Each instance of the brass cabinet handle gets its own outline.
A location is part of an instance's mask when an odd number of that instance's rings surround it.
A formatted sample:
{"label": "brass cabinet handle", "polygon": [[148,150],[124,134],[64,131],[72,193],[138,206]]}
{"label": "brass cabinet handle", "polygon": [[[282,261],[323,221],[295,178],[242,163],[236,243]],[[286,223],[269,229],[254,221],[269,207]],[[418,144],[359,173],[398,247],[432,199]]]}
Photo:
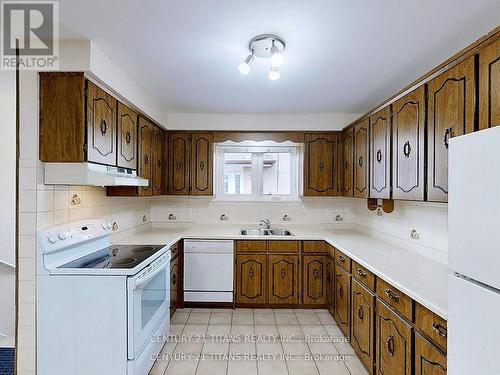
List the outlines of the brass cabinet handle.
{"label": "brass cabinet handle", "polygon": [[362,306],[358,306],[357,313],[357,315],[360,321],[361,320],[362,322],[363,318],[363,310]]}
{"label": "brass cabinet handle", "polygon": [[382,153],[381,149],[379,149],[376,154],[376,159],[378,163],[381,163],[382,159]]}
{"label": "brass cabinet handle", "polygon": [[444,328],[441,324],[434,322],[432,324],[432,329],[438,333],[438,334],[444,338],[447,338],[447,331],[445,327]]}
{"label": "brass cabinet handle", "polygon": [[180,170],[181,168],[181,161],[178,160],[175,162],[175,166],[176,170]]}
{"label": "brass cabinet handle", "polygon": [[342,285],[340,285],[338,290],[339,294],[340,297],[343,298],[343,289]]}
{"label": "brass cabinet handle", "polygon": [[339,261],[343,263],[345,263],[346,260],[345,257],[344,257],[340,255],[339,257]]}
{"label": "brass cabinet handle", "polygon": [[364,278],[367,276],[367,273],[365,272],[361,269],[357,269],[357,271],[358,275]]}
{"label": "brass cabinet handle", "polygon": [[129,131],[127,131],[126,134],[125,139],[127,144],[129,144],[131,141],[131,135]]}
{"label": "brass cabinet handle", "polygon": [[319,273],[318,269],[315,269],[313,273],[313,275],[314,279],[318,279],[320,276],[320,271]]}
{"label": "brass cabinet handle", "polygon": [[320,160],[319,163],[319,170],[322,171],[324,170],[324,164],[322,160]]}
{"label": "brass cabinet handle", "polygon": [[281,275],[282,279],[285,279],[286,275],[285,269],[282,269],[281,271]]}
{"label": "brass cabinet handle", "polygon": [[450,127],[446,129],[443,138],[443,142],[446,149],[449,147],[449,140],[452,136],[452,131],[454,130]]}
{"label": "brass cabinet handle", "polygon": [[146,153],[144,156],[144,160],[145,164],[148,164],[149,162],[149,157]]}
{"label": "brass cabinet handle", "polygon": [[361,156],[359,156],[358,160],[358,164],[361,168],[363,165],[363,157]]}
{"label": "brass cabinet handle", "polygon": [[348,169],[349,163],[347,160],[344,160],[344,168],[347,169]]}
{"label": "brass cabinet handle", "polygon": [[204,161],[200,161],[200,165],[199,163],[200,167],[200,171],[201,169],[203,172],[205,165]]}
{"label": "brass cabinet handle", "polygon": [[395,347],[394,346],[394,338],[391,334],[391,336],[389,336],[386,342],[387,349],[391,356],[395,355],[394,354]]}
{"label": "brass cabinet handle", "polygon": [[253,279],[254,273],[253,268],[250,268],[249,273],[249,278],[252,279]]}
{"label": "brass cabinet handle", "polygon": [[410,157],[411,149],[410,142],[408,141],[406,141],[403,147],[403,153],[406,158],[408,158]]}
{"label": "brass cabinet handle", "polygon": [[104,136],[106,134],[107,130],[107,123],[105,119],[102,119],[100,125],[101,135]]}
{"label": "brass cabinet handle", "polygon": [[395,293],[395,292],[390,289],[386,289],[385,292],[387,296],[396,302],[399,302],[400,297],[399,296],[399,295]]}
{"label": "brass cabinet handle", "polygon": [[174,286],[176,285],[177,281],[177,275],[175,272],[172,276],[172,282]]}

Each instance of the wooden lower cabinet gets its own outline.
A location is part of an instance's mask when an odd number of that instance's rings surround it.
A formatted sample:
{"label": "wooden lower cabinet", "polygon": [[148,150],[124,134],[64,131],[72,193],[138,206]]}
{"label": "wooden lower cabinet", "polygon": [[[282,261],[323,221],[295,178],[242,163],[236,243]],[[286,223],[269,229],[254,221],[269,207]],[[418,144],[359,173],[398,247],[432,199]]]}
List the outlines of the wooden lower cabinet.
{"label": "wooden lower cabinet", "polygon": [[352,306],[351,325],[351,344],[361,360],[369,372],[373,374],[374,360],[374,319],[375,295],[353,278],[351,288],[351,302]]}
{"label": "wooden lower cabinet", "polygon": [[445,375],[447,372],[447,361],[446,356],[442,353],[434,346],[417,333],[415,335],[414,361],[415,363],[415,375]]}
{"label": "wooden lower cabinet", "polygon": [[340,328],[346,336],[350,336],[350,296],[351,278],[350,274],[337,264],[335,264],[335,279],[334,277],[335,293],[334,297],[335,305],[335,312],[334,317]]}
{"label": "wooden lower cabinet", "polygon": [[333,316],[335,310],[334,301],[335,287],[334,280],[335,276],[334,267],[334,259],[328,256],[326,259],[326,303],[329,311]]}
{"label": "wooden lower cabinet", "polygon": [[178,243],[171,248],[172,253],[173,257],[170,263],[170,316],[172,316],[175,311],[181,304],[183,300],[182,275],[183,264],[182,259],[182,254],[181,245]]}
{"label": "wooden lower cabinet", "polygon": [[295,304],[299,303],[299,278],[300,274],[299,269],[299,255],[268,255],[268,264],[269,300],[269,304]]}
{"label": "wooden lower cabinet", "polygon": [[398,315],[379,300],[377,300],[376,327],[376,373],[382,375],[400,375],[412,375],[412,327],[401,318]]}
{"label": "wooden lower cabinet", "polygon": [[267,256],[263,254],[238,254],[236,257],[236,303],[253,304],[265,304],[267,301],[266,294]]}
{"label": "wooden lower cabinet", "polygon": [[326,300],[326,289],[325,276],[326,274],[325,255],[304,255],[303,262],[303,276],[304,280],[303,283],[304,287],[303,304],[308,305],[324,305]]}

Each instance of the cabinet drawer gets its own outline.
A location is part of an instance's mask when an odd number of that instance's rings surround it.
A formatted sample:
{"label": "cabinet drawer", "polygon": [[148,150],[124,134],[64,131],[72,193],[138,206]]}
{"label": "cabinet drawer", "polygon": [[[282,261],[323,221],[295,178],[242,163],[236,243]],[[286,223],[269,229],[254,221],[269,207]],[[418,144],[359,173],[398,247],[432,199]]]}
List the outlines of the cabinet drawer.
{"label": "cabinet drawer", "polygon": [[280,240],[275,240],[273,241],[268,241],[268,248],[269,252],[279,252],[294,253],[298,253],[300,248],[300,242],[298,241]]}
{"label": "cabinet drawer", "polygon": [[266,241],[262,240],[252,240],[248,241],[242,240],[244,241],[236,241],[236,251],[239,252],[266,252]]}
{"label": "cabinet drawer", "polygon": [[309,253],[322,253],[326,252],[326,242],[324,241],[303,241],[303,251]]}
{"label": "cabinet drawer", "polygon": [[447,345],[447,321],[423,306],[417,303],[416,308],[415,325],[418,330],[429,338],[443,350],[446,351]]}
{"label": "cabinet drawer", "polygon": [[372,291],[375,291],[375,275],[364,267],[355,261],[352,261],[352,272],[353,276],[369,289]]}
{"label": "cabinet drawer", "polygon": [[413,322],[413,310],[412,306],[413,300],[409,297],[382,279],[378,277],[376,290],[378,297],[382,299],[409,320]]}
{"label": "cabinet drawer", "polygon": [[335,249],[335,259],[336,263],[345,269],[349,272],[351,272],[351,259],[343,253],[337,249]]}
{"label": "cabinet drawer", "polygon": [[446,356],[430,343],[417,333],[415,336],[415,348],[414,353],[415,359],[415,375],[445,375],[447,372],[447,360]]}

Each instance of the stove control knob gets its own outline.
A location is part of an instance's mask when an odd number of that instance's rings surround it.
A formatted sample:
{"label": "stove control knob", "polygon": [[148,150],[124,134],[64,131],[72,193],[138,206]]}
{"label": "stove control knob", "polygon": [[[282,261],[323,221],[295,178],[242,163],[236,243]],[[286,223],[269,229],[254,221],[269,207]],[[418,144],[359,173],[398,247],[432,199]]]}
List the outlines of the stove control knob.
{"label": "stove control knob", "polygon": [[109,222],[106,222],[106,225],[107,229],[112,229],[113,226],[111,222],[107,221]]}
{"label": "stove control knob", "polygon": [[57,237],[53,235],[49,235],[48,240],[49,242],[53,244],[57,242]]}
{"label": "stove control knob", "polygon": [[105,229],[107,229],[107,225],[106,222],[103,222],[102,224],[102,228]]}
{"label": "stove control knob", "polygon": [[66,233],[62,232],[58,234],[58,236],[60,240],[65,240],[67,237]]}

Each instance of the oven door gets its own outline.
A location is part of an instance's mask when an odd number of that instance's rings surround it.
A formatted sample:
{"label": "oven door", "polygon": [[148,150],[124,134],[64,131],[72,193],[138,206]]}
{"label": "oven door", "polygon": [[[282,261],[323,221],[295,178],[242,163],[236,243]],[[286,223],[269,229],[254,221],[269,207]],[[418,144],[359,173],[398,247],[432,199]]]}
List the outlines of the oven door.
{"label": "oven door", "polygon": [[137,359],[145,347],[151,340],[160,324],[169,313],[170,297],[170,254],[165,254],[159,259],[134,276],[128,278],[127,282],[128,292],[128,360]]}

